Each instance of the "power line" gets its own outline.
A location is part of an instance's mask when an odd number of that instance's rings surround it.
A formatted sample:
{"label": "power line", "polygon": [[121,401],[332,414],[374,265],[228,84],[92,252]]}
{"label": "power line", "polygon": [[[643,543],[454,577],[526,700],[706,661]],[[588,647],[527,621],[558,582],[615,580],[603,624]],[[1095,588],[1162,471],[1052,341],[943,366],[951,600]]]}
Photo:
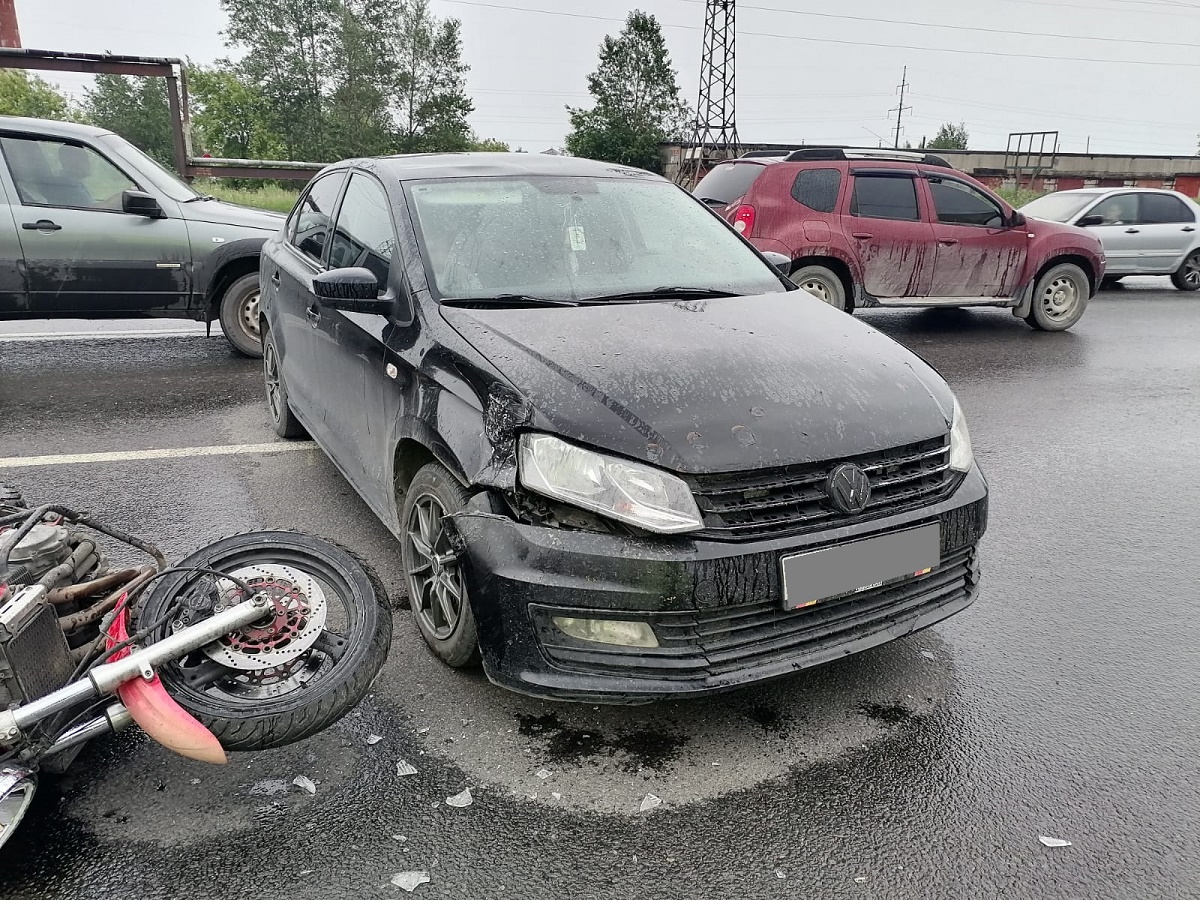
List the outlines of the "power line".
{"label": "power line", "polygon": [[[1072,42],[1085,41],[1093,41],[1126,44],[1139,44],[1153,46],[1194,48],[1195,43],[1157,41],[1120,37],[1099,37],[1030,31],[1024,31],[981,27],[887,19],[865,16],[816,12],[743,4],[741,8],[804,17],[882,24],[898,25],[919,28],[933,28],[946,30],[1009,35],[1025,37],[1039,37],[1072,40]],[[697,3],[703,0],[681,0],[681,2]]]}
{"label": "power line", "polygon": [[[893,50],[897,49],[971,56],[985,56],[1002,58],[1095,63],[1112,66],[1114,62],[1110,59],[1043,54],[1017,53],[984,50],[925,46],[828,38],[821,38],[742,30],[739,35],[791,41]],[[612,17],[506,5],[475,0],[441,0],[446,3],[508,11],[623,23],[624,19]],[[1178,68],[1200,68],[1200,62],[1180,62],[1122,59],[1122,65],[1156,66]],[[664,28],[699,30],[699,26],[681,25],[661,23]]]}

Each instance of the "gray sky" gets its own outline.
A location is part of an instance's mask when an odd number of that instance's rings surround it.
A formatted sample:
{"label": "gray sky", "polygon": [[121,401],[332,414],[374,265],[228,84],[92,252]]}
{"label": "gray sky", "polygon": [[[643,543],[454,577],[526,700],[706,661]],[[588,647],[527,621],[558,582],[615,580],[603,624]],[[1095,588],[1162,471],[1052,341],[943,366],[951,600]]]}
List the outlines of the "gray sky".
{"label": "gray sky", "polygon": [[[911,88],[903,138],[917,143],[947,120],[966,122],[973,150],[1003,148],[1011,131],[1059,130],[1063,151],[1082,152],[1090,135],[1092,152],[1194,155],[1200,123],[1194,103],[1200,84],[1200,0],[907,0],[849,0],[836,4],[812,4],[802,13],[796,0],[738,0],[738,128],[743,141],[877,144],[876,134],[890,138],[902,67],[907,65]],[[587,105],[586,75],[595,68],[597,47],[606,33],[616,33],[632,4],[613,0],[431,0],[436,14],[462,19],[469,90],[477,107],[471,121],[477,133],[534,151],[561,145],[568,126],[564,104]],[[16,0],[24,45],[37,48],[184,57],[208,62],[226,53],[219,32],[225,23],[216,0]],[[662,24],[686,100],[696,104],[704,0],[639,0],[635,6],[655,15]],[[87,79],[69,74],[58,80],[67,90],[78,91]]]}

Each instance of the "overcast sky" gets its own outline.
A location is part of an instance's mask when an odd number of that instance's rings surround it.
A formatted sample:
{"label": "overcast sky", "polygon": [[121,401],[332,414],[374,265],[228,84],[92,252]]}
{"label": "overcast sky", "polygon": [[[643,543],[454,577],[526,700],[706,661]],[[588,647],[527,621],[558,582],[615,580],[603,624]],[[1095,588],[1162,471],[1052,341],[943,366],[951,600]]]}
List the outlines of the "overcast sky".
{"label": "overcast sky", "polygon": [[[798,12],[796,0],[740,0],[738,7],[738,128],[743,141],[875,144],[892,134],[897,88],[906,65],[910,84],[902,141],[932,137],[942,121],[966,122],[972,149],[1002,149],[1012,131],[1059,130],[1062,151],[1083,152],[1089,138],[1092,152],[1194,155],[1200,123],[1196,101],[1200,85],[1200,0],[907,0],[847,0],[834,4],[804,4],[814,11]],[[561,145],[568,126],[564,104],[587,105],[586,75],[595,68],[597,47],[605,34],[617,32],[631,4],[613,0],[431,0],[436,15],[461,18],[475,132],[533,151]],[[29,48],[187,57],[207,62],[227,53],[219,31],[225,26],[218,0],[16,0],[23,42]],[[704,12],[704,0],[641,0],[636,5],[661,21],[686,101],[696,105]],[[73,92],[83,88],[85,77],[67,75],[59,83]]]}

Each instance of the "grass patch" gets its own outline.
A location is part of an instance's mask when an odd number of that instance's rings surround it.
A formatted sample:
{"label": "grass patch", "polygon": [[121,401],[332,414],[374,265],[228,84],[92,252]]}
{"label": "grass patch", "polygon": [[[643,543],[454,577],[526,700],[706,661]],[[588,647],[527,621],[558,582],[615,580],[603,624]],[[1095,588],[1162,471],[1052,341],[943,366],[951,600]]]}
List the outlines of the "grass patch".
{"label": "grass patch", "polygon": [[268,184],[252,187],[236,187],[219,180],[199,180],[193,185],[200,193],[207,193],[225,201],[252,207],[286,213],[290,212],[294,205],[299,192],[294,189],[286,188],[273,184]]}
{"label": "grass patch", "polygon": [[1049,192],[1024,189],[1018,189],[1010,187],[1001,187],[994,192],[1011,205],[1014,209],[1018,209],[1022,206],[1030,202],[1043,196]]}

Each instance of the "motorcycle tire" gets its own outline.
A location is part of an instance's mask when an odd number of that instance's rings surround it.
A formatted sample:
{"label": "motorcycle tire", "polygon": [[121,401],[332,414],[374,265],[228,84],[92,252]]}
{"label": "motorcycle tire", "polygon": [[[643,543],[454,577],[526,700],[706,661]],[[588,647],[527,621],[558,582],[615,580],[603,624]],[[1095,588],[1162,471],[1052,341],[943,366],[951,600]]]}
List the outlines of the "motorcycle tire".
{"label": "motorcycle tire", "polygon": [[[187,677],[215,664],[200,652],[161,667],[158,673],[168,693],[212,732],[226,750],[262,750],[292,744],[326,729],[359,704],[386,660],[391,641],[392,622],[384,591],[376,575],[350,552],[330,542],[300,533],[274,531],[246,533],[226,538],[196,552],[177,564],[178,568],[202,567],[228,573],[256,565],[285,566],[316,579],[328,604],[332,593],[340,600],[344,611],[343,633],[327,628],[320,635],[331,634],[336,656],[313,647],[299,656],[295,662],[320,664],[309,680],[282,691],[253,686],[247,673],[233,669],[216,682],[195,686]],[[164,576],[137,607],[139,628],[161,622],[148,637],[149,644],[171,633],[173,616],[182,611],[180,602],[203,576],[185,570]],[[250,674],[260,676],[275,669]]]}

